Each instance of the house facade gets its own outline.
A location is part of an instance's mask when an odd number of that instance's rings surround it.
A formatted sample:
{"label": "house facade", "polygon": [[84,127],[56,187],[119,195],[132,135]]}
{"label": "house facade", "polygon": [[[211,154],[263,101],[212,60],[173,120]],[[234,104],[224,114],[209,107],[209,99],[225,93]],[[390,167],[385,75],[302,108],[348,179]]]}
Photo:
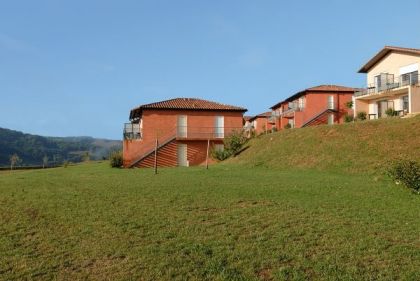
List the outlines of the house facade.
{"label": "house facade", "polygon": [[272,111],[272,117],[275,121],[275,127],[279,129],[290,128],[299,128],[309,126],[324,124],[335,124],[344,122],[344,116],[348,114],[353,114],[353,110],[348,107],[348,103],[351,102],[356,89],[348,87],[335,85],[322,85],[306,89],[295,94],[271,107]]}
{"label": "house facade", "polygon": [[130,111],[130,123],[125,124],[124,129],[123,151],[124,167],[154,167],[155,151],[157,146],[157,166],[164,167],[201,165],[206,162],[208,149],[222,149],[224,138],[232,132],[243,128],[243,114],[247,111],[245,108],[217,103],[215,102],[192,98],[178,98],[169,100],[142,105]]}
{"label": "house facade", "polygon": [[252,117],[249,120],[251,127],[257,135],[260,134],[267,132],[271,132],[275,126],[275,121],[272,117],[272,112],[266,112],[259,114]]}
{"label": "house facade", "polygon": [[367,87],[355,93],[355,102],[354,111],[356,115],[359,112],[365,112],[369,119],[381,118],[391,114],[402,116],[420,113],[420,92],[419,79],[420,49],[414,49],[386,46],[363,66],[358,72],[367,74]]}

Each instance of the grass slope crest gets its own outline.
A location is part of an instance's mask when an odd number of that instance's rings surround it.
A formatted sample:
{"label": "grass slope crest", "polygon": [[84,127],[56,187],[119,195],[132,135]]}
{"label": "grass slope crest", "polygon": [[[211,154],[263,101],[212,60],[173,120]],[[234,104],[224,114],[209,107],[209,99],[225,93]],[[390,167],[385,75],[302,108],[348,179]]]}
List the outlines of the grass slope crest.
{"label": "grass slope crest", "polygon": [[420,161],[420,116],[412,118],[388,118],[377,120],[358,122],[331,126],[327,125],[297,129],[284,130],[273,134],[263,135],[252,140],[248,143],[249,147],[237,157],[230,159],[228,163],[252,166],[262,166],[276,168],[285,168],[289,167],[302,168],[313,168],[323,170],[344,170],[348,172],[365,172],[370,173],[386,171],[392,161],[396,159],[402,159]]}

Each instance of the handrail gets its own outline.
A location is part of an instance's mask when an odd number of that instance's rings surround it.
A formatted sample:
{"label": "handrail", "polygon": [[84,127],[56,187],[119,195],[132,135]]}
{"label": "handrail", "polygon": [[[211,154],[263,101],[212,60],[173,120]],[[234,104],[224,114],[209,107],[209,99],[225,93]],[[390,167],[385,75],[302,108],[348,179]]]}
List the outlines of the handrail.
{"label": "handrail", "polygon": [[327,112],[337,112],[337,110],[335,109],[329,108],[327,108],[323,110],[322,111],[315,115],[301,126],[302,127],[304,127],[308,125],[319,118],[321,116]]}
{"label": "handrail", "polygon": [[[143,145],[148,148],[148,149],[133,161],[130,163],[129,167],[131,167],[145,158],[154,152],[156,148],[156,139],[154,139]],[[172,130],[168,133],[167,133],[162,137],[157,136],[158,140],[158,150],[165,145],[176,138],[175,132]]]}
{"label": "handrail", "polygon": [[368,84],[366,88],[365,88],[360,91],[355,92],[355,97],[378,94],[383,92],[386,91],[404,87],[407,86],[414,85],[418,84],[420,79],[419,74],[405,74],[401,75],[397,78],[391,79],[387,79],[386,83],[385,83],[379,87],[374,83]]}
{"label": "handrail", "polygon": [[136,123],[124,123],[123,136],[124,140],[139,139],[141,139],[142,135],[140,124]]}
{"label": "handrail", "polygon": [[230,133],[237,131],[241,131],[245,128],[241,127],[201,127],[181,126],[176,126],[176,137],[182,139],[214,139],[223,138]]}

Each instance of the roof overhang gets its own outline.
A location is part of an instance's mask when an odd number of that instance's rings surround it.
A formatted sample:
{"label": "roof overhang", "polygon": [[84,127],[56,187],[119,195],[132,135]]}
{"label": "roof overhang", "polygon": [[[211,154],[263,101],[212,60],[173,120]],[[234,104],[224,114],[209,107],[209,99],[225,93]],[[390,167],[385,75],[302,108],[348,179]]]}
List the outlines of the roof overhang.
{"label": "roof overhang", "polygon": [[415,55],[420,56],[420,49],[405,48],[389,46],[386,46],[380,51],[363,66],[359,69],[358,73],[366,73],[373,67],[389,54],[392,52],[397,53],[411,55]]}
{"label": "roof overhang", "polygon": [[143,111],[149,110],[154,111],[169,111],[167,110],[174,111],[198,111],[223,112],[240,112],[244,113],[249,110],[245,109],[204,109],[198,108],[194,109],[190,108],[146,108],[139,107],[135,108],[130,111],[129,120],[133,120],[142,118]]}

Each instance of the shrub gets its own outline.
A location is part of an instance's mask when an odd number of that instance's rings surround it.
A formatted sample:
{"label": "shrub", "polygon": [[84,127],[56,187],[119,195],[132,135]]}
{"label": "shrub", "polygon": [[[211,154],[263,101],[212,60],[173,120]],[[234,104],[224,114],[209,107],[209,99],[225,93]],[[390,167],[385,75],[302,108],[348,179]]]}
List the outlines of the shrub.
{"label": "shrub", "polygon": [[388,117],[397,116],[397,112],[392,108],[388,108],[385,112],[385,113]]}
{"label": "shrub", "polygon": [[273,127],[272,130],[273,133],[278,131],[277,127]]}
{"label": "shrub", "polygon": [[287,123],[284,127],[284,129],[290,129],[291,128],[291,124],[289,123]]}
{"label": "shrub", "polygon": [[232,154],[230,155],[234,155],[240,151],[242,147],[245,143],[247,139],[242,131],[234,131],[224,139],[224,144],[225,150],[226,150]]}
{"label": "shrub", "polygon": [[243,131],[234,131],[224,139],[224,148],[223,150],[219,149],[212,149],[211,154],[213,158],[222,161],[232,156],[237,154],[240,151],[247,140]]}
{"label": "shrub", "polygon": [[66,159],[63,163],[63,167],[66,168],[68,167],[69,163],[68,159],[67,161]]}
{"label": "shrub", "polygon": [[367,116],[367,113],[363,111],[359,112],[357,114],[357,119],[362,121],[366,120]]}
{"label": "shrub", "polygon": [[110,155],[110,163],[111,167],[118,168],[122,167],[123,163],[123,158],[122,151],[120,150],[118,151],[113,151]]}
{"label": "shrub", "polygon": [[211,154],[212,158],[216,159],[220,161],[222,161],[230,157],[231,156],[230,154],[227,150],[223,149],[224,150],[214,149],[214,148],[211,150]]}
{"label": "shrub", "polygon": [[404,184],[407,187],[411,189],[415,192],[420,193],[420,165],[418,162],[409,160],[401,160],[394,163],[389,170],[389,175],[394,179],[397,184],[400,183]]}
{"label": "shrub", "polygon": [[352,109],[353,107],[353,101],[349,101],[345,103],[345,104],[348,109]]}
{"label": "shrub", "polygon": [[344,121],[347,123],[354,121],[354,117],[352,115],[346,114],[344,117]]}

